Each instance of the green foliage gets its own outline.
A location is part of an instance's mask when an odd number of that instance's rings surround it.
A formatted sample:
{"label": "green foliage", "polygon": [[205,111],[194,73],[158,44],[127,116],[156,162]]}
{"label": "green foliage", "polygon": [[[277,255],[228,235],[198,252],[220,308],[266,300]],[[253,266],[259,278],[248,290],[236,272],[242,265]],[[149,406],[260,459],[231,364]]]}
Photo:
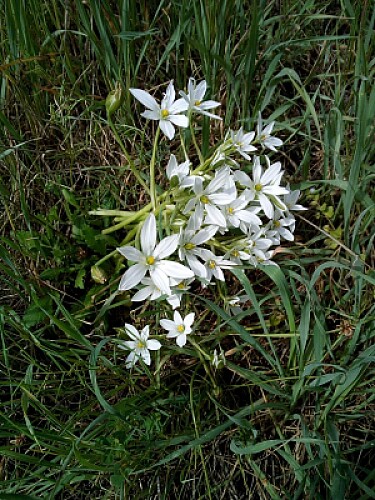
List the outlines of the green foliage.
{"label": "green foliage", "polygon": [[[0,395],[1,498],[291,498],[374,498],[374,360],[375,356],[374,259],[374,39],[375,8],[372,2],[299,0],[285,2],[250,0],[156,2],[124,0],[83,1],[5,0],[0,13],[0,198],[2,206],[0,249]],[[141,133],[134,142],[134,132],[141,126],[128,91],[129,87],[158,87],[171,79],[182,89],[191,75],[207,80],[212,98],[224,99],[226,126],[253,126],[259,111],[277,122],[277,128],[289,138],[284,147],[285,167],[292,184],[304,191],[302,203],[310,208],[297,219],[297,239],[276,257],[282,269],[238,270],[227,289],[217,294],[234,295],[243,286],[250,298],[243,313],[231,317],[222,303],[198,289],[200,330],[197,334],[201,352],[189,343],[181,356],[171,350],[156,373],[139,368],[130,374],[116,345],[124,322],[131,316],[141,325],[160,313],[159,304],[151,314],[130,307],[129,297],[115,295],[123,264],[114,249],[133,237],[120,228],[114,238],[110,218],[96,218],[87,214],[94,209],[132,211],[149,199],[141,185],[151,154]],[[106,97],[114,89],[123,88],[123,102],[113,115]],[[222,346],[226,365],[217,371],[209,362],[213,349]],[[206,154],[212,144],[207,122],[202,121]],[[127,147],[138,160],[129,166]],[[212,132],[220,138],[220,126]]]}

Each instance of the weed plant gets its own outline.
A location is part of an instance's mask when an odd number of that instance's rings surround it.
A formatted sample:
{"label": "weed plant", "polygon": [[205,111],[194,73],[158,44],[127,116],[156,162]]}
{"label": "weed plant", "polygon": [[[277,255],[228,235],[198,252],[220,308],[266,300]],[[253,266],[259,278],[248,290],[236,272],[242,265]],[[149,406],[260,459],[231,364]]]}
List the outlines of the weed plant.
{"label": "weed plant", "polygon": [[[369,0],[208,1],[58,0],[2,0],[0,12],[0,198],[2,206],[0,245],[1,292],[0,317],[0,498],[124,499],[367,498],[375,498],[374,383],[374,170],[375,62],[374,39],[375,5]],[[210,130],[208,120],[201,121],[202,155],[207,158],[212,144],[234,123],[252,131],[259,113],[277,124],[286,175],[293,188],[302,190],[301,203],[310,210],[297,216],[296,239],[275,255],[281,273],[257,269],[228,278],[228,294],[235,295],[242,286],[251,300],[242,314],[233,317],[208,294],[197,291],[197,313],[210,341],[224,339],[225,366],[208,374],[204,361],[189,344],[166,357],[159,372],[143,367],[130,373],[125,367],[125,357],[112,343],[127,322],[144,324],[158,312],[133,305],[128,295],[116,293],[123,269],[115,249],[126,239],[126,231],[112,232],[113,219],[88,215],[94,209],[132,211],[151,201],[133,173],[118,137],[128,146],[138,175],[147,183],[151,154],[149,136],[128,89],[138,87],[158,92],[172,79],[181,90],[191,75],[207,81],[212,99],[221,99],[225,120]],[[115,87],[124,89],[124,101],[111,122],[106,115],[105,98]]]}

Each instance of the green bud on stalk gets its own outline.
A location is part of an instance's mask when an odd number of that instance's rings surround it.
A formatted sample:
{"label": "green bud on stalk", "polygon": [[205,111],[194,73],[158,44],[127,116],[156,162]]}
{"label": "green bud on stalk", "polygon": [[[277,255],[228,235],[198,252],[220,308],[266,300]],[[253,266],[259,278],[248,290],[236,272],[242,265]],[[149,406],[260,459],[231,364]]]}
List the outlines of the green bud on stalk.
{"label": "green bud on stalk", "polygon": [[124,93],[122,88],[120,82],[117,82],[114,90],[111,91],[108,95],[105,102],[106,109],[107,113],[107,117],[110,118],[113,113],[116,112],[119,107],[120,107],[124,100]]}

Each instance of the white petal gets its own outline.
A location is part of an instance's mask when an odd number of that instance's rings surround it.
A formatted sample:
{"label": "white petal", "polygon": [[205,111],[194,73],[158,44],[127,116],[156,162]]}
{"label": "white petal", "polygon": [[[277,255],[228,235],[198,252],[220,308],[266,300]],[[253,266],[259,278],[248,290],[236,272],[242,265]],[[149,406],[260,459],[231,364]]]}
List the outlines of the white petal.
{"label": "white petal", "polygon": [[171,179],[172,176],[174,171],[176,170],[178,165],[177,160],[174,154],[171,154],[171,155],[170,159],[166,168],[166,172],[168,179]]}
{"label": "white petal", "polygon": [[133,339],[135,341],[139,339],[140,337],[140,335],[138,331],[133,325],[126,323],[125,324],[125,330],[129,337]]}
{"label": "white petal", "polygon": [[146,286],[137,292],[131,299],[131,301],[135,301],[135,302],[139,301],[143,301],[147,299],[152,295],[153,291],[153,287],[151,286]]}
{"label": "white petal", "polygon": [[163,328],[169,331],[175,331],[176,326],[174,322],[174,321],[167,319],[162,319],[161,321],[160,319],[160,324],[162,327]]}
{"label": "white petal", "polygon": [[163,133],[171,140],[174,138],[175,133],[175,129],[173,125],[170,121],[166,120],[160,120],[159,126]]}
{"label": "white petal", "polygon": [[143,254],[137,249],[131,246],[124,246],[116,249],[125,257],[129,260],[135,262],[141,262],[144,258]]}
{"label": "white petal", "polygon": [[143,348],[140,354],[140,355],[144,363],[149,366],[151,363],[151,359],[149,351],[145,348],[144,350]]}
{"label": "white petal", "polygon": [[154,251],[153,256],[158,259],[164,259],[164,258],[169,256],[174,253],[177,248],[178,244],[179,236],[178,234],[166,237],[162,240],[160,242],[156,247]]}
{"label": "white petal", "polygon": [[177,325],[179,325],[183,323],[182,317],[181,316],[179,312],[180,311],[175,311],[174,314],[174,323]]}
{"label": "white petal", "polygon": [[142,113],[141,112],[141,116],[147,119],[152,120],[160,120],[160,110],[154,110],[156,111],[149,110],[147,110]]}
{"label": "white petal", "polygon": [[192,325],[194,321],[195,314],[194,313],[190,313],[185,317],[184,321],[185,327],[190,328],[191,328]]}
{"label": "white petal", "polygon": [[126,291],[124,290],[129,290],[139,284],[142,279],[146,273],[146,267],[141,264],[136,264],[129,268],[122,277],[119,286],[119,290]]}
{"label": "white petal", "polygon": [[147,348],[150,350],[159,350],[161,347],[161,343],[157,340],[152,339],[147,341]]}
{"label": "white petal", "polygon": [[140,240],[141,238],[141,247],[143,252],[146,257],[152,255],[155,248],[156,242],[156,220],[154,214],[150,213],[143,225],[141,231]]}
{"label": "white petal", "polygon": [[269,201],[268,197],[261,193],[258,196],[259,201],[261,205],[266,216],[270,219],[272,219],[273,218],[274,210],[272,203]]}
{"label": "white petal", "polygon": [[161,108],[160,107],[154,98],[147,92],[143,90],[130,88],[129,90],[132,95],[147,108],[151,110],[158,110]]}
{"label": "white petal", "polygon": [[186,343],[187,339],[186,334],[181,334],[176,338],[176,342],[179,347],[183,347]]}
{"label": "white petal", "polygon": [[174,278],[183,280],[184,279],[191,278],[195,275],[192,271],[185,266],[179,263],[171,261],[163,260],[158,263],[158,269],[161,269],[165,274]]}
{"label": "white petal", "polygon": [[189,126],[189,122],[187,117],[183,115],[171,115],[167,118],[175,125],[181,127],[186,128]]}
{"label": "white petal", "polygon": [[226,220],[224,216],[218,208],[214,206],[210,205],[206,205],[206,210],[212,224],[215,224],[221,227],[226,227]]}
{"label": "white petal", "polygon": [[169,281],[168,277],[165,272],[163,272],[160,268],[160,263],[157,264],[159,265],[155,268],[150,270],[150,275],[152,280],[156,287],[160,289],[160,290],[168,295],[172,294],[171,293]]}
{"label": "white petal", "polygon": [[189,108],[189,106],[185,99],[181,98],[176,101],[168,108],[170,115],[175,115],[185,111]]}
{"label": "white petal", "polygon": [[125,365],[127,369],[129,369],[133,367],[138,360],[139,358],[133,350],[132,352],[130,352],[125,361],[126,365]]}

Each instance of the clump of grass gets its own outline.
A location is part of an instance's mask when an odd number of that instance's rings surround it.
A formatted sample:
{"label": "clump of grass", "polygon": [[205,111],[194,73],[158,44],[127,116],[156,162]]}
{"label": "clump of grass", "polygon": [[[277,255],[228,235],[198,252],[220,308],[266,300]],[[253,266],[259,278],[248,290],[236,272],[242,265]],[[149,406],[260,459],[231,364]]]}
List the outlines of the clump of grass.
{"label": "clump of grass", "polygon": [[[375,101],[373,55],[375,10],[370,2],[252,2],[165,2],[153,3],[76,1],[67,7],[58,1],[35,0],[25,3],[6,0],[0,16],[1,77],[0,108],[0,196],[3,209],[1,223],[0,389],[1,495],[22,495],[34,498],[261,498],[352,497],[373,498],[374,324],[373,142]],[[230,331],[230,342],[225,344],[226,366],[209,377],[199,357],[170,356],[160,374],[137,372],[130,376],[110,341],[130,314],[146,321],[143,309],[132,310],[128,300],[118,301],[115,296],[120,270],[117,260],[106,261],[102,275],[93,280],[90,268],[121,242],[103,232],[112,222],[88,217],[94,207],[132,209],[147,195],[135,188],[135,180],[106,120],[104,98],[119,80],[124,89],[144,83],[157,87],[173,77],[181,89],[191,74],[207,79],[212,95],[225,95],[226,126],[236,121],[250,128],[259,111],[266,110],[289,139],[284,151],[286,168],[292,184],[301,188],[310,211],[299,222],[297,240],[278,256],[282,271],[237,276],[253,299],[242,318],[233,318],[203,295],[199,307],[210,320],[208,342]],[[138,159],[140,176],[151,154],[144,144],[129,141],[138,123],[128,93],[118,115],[116,130]],[[211,143],[206,132],[206,149]]]}

